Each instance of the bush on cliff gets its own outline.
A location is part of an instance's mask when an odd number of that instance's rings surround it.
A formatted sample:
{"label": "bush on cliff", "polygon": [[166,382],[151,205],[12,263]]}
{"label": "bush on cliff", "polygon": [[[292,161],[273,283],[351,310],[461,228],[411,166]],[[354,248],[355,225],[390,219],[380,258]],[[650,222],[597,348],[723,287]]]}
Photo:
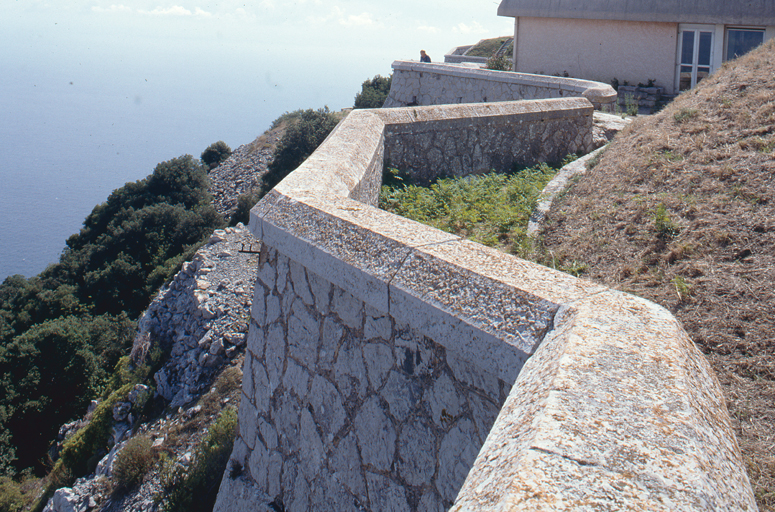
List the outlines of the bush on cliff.
{"label": "bush on cliff", "polygon": [[0,386],[6,391],[0,402],[0,407],[6,412],[0,423],[0,431],[10,432],[12,443],[18,457],[18,467],[30,467],[40,460],[57,432],[60,425],[83,413],[90,399],[99,395],[101,386],[122,352],[128,348],[134,336],[134,323],[124,315],[91,317],[85,315],[65,317],[46,321],[36,325],[14,338],[0,350]]}
{"label": "bush on cliff", "polygon": [[129,489],[140,483],[156,462],[156,454],[153,449],[151,439],[146,435],[139,435],[130,439],[127,443],[118,453],[115,460],[112,473],[112,478],[115,484],[121,489]]}
{"label": "bush on cliff", "polygon": [[241,222],[246,225],[249,223],[250,217],[250,209],[260,200],[261,196],[255,193],[246,193],[239,196],[236,209],[230,218],[229,223],[230,226],[235,226]]}
{"label": "bush on cliff", "polygon": [[237,429],[237,410],[232,406],[222,412],[198,447],[192,463],[187,470],[178,465],[168,471],[164,484],[166,492],[166,499],[161,509],[166,512],[207,512],[212,511],[223,475],[232,451]]}
{"label": "bush on cliff", "polygon": [[228,158],[232,153],[231,149],[224,141],[219,141],[212,144],[201,154],[200,158],[203,163],[208,166],[208,169],[212,169]]}
{"label": "bush on cliff", "polygon": [[377,75],[371,79],[363,82],[361,92],[356,95],[354,104],[354,108],[358,109],[365,108],[381,108],[387,98],[391,87],[392,79],[392,75],[388,77],[384,77]]}
{"label": "bush on cliff", "polygon": [[[152,175],[116,190],[86,218],[81,232],[70,237],[58,264],[50,266],[38,276],[28,279],[21,276],[8,277],[0,286],[0,385],[5,390],[0,396],[0,474],[12,474],[31,465],[41,474],[46,450],[61,424],[81,415],[89,400],[102,393],[115,364],[131,343],[137,318],[158,288],[171,277],[213,230],[224,225],[223,218],[211,207],[206,170],[200,162],[187,155],[158,164]],[[76,472],[86,466],[77,463]]]}
{"label": "bush on cliff", "polygon": [[307,158],[325,139],[338,123],[339,118],[326,108],[316,110],[308,109],[303,111],[290,125],[276,147],[273,158],[263,179],[261,196],[266,194],[292,171],[304,162]]}
{"label": "bush on cliff", "polygon": [[[112,193],[106,202],[96,207],[86,219],[80,233],[70,237],[59,264],[51,273],[51,277],[75,284],[79,291],[81,301],[89,303],[96,313],[125,311],[132,317],[138,316],[147,305],[152,293],[178,269],[169,263],[183,253],[190,253],[192,248],[215,229],[223,226],[223,219],[211,205],[205,169],[188,154],[159,164],[153,174],[143,180],[128,184]],[[159,274],[159,268],[167,270]],[[151,274],[155,278],[149,283]]]}

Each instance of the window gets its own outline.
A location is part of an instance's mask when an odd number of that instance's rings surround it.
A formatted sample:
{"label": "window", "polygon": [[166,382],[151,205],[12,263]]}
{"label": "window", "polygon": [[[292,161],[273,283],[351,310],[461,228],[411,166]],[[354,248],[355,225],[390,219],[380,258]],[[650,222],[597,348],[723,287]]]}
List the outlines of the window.
{"label": "window", "polygon": [[694,27],[688,26],[679,29],[679,40],[678,87],[680,91],[686,90],[693,87],[712,72],[713,52],[713,38],[714,32],[712,28],[705,29],[701,26]]}
{"label": "window", "polygon": [[764,42],[764,29],[736,28],[728,28],[726,32],[725,60],[730,60],[743,55]]}

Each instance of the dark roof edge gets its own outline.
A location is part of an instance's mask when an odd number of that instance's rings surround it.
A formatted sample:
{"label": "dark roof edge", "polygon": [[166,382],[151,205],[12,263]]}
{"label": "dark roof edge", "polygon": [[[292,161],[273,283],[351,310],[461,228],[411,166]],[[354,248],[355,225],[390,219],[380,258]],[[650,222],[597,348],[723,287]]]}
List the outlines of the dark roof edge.
{"label": "dark roof edge", "polygon": [[689,0],[502,0],[498,9],[498,16],[579,19],[681,23],[723,24],[730,25],[775,26],[775,3],[771,0],[745,0],[734,2],[719,0],[708,0],[698,7],[696,1]]}

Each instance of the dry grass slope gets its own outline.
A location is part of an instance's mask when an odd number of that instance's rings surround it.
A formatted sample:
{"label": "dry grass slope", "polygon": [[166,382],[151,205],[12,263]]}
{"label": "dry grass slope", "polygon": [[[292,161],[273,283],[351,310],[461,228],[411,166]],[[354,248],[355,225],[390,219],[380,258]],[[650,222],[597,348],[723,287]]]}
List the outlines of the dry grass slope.
{"label": "dry grass slope", "polygon": [[543,237],[544,251],[560,265],[565,261],[579,260],[588,265],[587,278],[648,298],[671,310],[710,360],[722,385],[761,510],[775,510],[775,252],[775,43],[771,42],[748,55],[728,64],[694,90],[683,94],[658,115],[639,119],[617,136],[595,166],[551,210]]}

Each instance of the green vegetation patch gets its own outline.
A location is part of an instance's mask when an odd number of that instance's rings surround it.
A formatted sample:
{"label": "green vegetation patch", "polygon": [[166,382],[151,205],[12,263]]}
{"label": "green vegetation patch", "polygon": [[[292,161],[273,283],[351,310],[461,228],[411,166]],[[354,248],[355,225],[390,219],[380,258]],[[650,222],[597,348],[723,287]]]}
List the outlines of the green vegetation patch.
{"label": "green vegetation patch", "polygon": [[461,178],[443,178],[428,187],[400,184],[383,186],[380,195],[380,208],[434,227],[513,254],[524,254],[530,245],[526,232],[529,218],[535,208],[543,188],[556,173],[555,169],[545,163],[509,174],[492,173],[484,175]]}
{"label": "green vegetation patch", "polygon": [[[490,57],[508,40],[512,38],[509,36],[504,36],[495,38],[487,39],[481,41],[475,45],[467,52],[466,56],[483,57]],[[513,55],[513,45],[505,51],[505,56],[510,57]]]}
{"label": "green vegetation patch", "polygon": [[[153,173],[141,181],[131,182],[116,190],[87,216],[79,233],[70,236],[59,261],[34,278],[11,276],[0,283],[0,385],[4,391],[0,396],[0,475],[13,476],[31,466],[39,477],[45,472],[44,457],[61,424],[80,416],[91,398],[111,392],[111,373],[121,355],[131,346],[138,318],[160,286],[171,278],[215,229],[224,226],[223,218],[211,205],[206,166],[188,154],[157,165]],[[101,443],[103,435],[85,443],[83,450],[74,446],[66,450],[69,470],[79,477],[88,466],[82,455]]]}
{"label": "green vegetation patch", "polygon": [[148,436],[140,435],[130,439],[124,447],[118,454],[114,463],[112,476],[115,483],[120,489],[129,489],[139,484],[154,465],[156,461],[156,454],[153,449],[152,445],[152,441]]}
{"label": "green vegetation patch", "polygon": [[222,412],[198,447],[192,463],[188,469],[171,461],[166,461],[166,469],[162,469],[166,498],[161,508],[166,512],[188,511],[186,512],[211,511],[214,505],[218,490],[232,450],[237,430],[237,409],[230,406]]}
{"label": "green vegetation patch", "polygon": [[340,117],[329,111],[328,106],[317,110],[309,109],[285,114],[276,120],[273,126],[284,124],[288,126],[283,136],[276,146],[272,161],[268,166],[267,172],[263,179],[262,189],[259,195],[262,197],[307,159],[326,138],[340,121]]}
{"label": "green vegetation patch", "polygon": [[388,96],[390,91],[392,80],[392,75],[388,77],[384,77],[377,75],[371,79],[367,80],[362,83],[362,90],[356,96],[354,102],[354,108],[381,108]]}

